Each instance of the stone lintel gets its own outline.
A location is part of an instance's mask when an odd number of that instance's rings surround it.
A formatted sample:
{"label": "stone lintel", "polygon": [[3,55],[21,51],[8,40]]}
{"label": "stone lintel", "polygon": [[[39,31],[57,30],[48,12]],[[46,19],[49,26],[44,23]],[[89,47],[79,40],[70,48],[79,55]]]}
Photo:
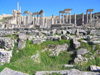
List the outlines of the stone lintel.
{"label": "stone lintel", "polygon": [[31,12],[29,11],[24,11],[23,15],[24,14],[27,13],[28,14]]}
{"label": "stone lintel", "polygon": [[87,9],[87,12],[93,12],[95,10],[93,9]]}
{"label": "stone lintel", "polygon": [[64,11],[71,11],[73,9],[64,9]]}
{"label": "stone lintel", "polygon": [[59,13],[65,13],[65,11],[59,11]]}

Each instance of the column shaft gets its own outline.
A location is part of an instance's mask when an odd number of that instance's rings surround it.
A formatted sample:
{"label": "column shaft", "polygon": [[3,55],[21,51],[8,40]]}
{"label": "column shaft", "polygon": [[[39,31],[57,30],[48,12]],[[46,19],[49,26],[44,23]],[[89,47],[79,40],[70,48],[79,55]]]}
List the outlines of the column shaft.
{"label": "column shaft", "polygon": [[71,25],[71,13],[69,13],[69,22]]}
{"label": "column shaft", "polygon": [[64,12],[63,14],[63,25],[64,23]]}
{"label": "column shaft", "polygon": [[66,21],[68,24],[68,16],[66,12]]}
{"label": "column shaft", "polygon": [[59,13],[59,17],[60,23],[61,25],[61,13]]}
{"label": "column shaft", "polygon": [[74,23],[76,26],[76,14],[74,14]]}
{"label": "column shaft", "polygon": [[88,10],[87,12],[87,24],[88,22]]}
{"label": "column shaft", "polygon": [[84,13],[82,13],[82,24],[84,24]]}
{"label": "column shaft", "polygon": [[44,11],[43,14],[43,24],[42,24],[44,27]]}
{"label": "column shaft", "polygon": [[92,12],[90,10],[90,21],[92,21]]}

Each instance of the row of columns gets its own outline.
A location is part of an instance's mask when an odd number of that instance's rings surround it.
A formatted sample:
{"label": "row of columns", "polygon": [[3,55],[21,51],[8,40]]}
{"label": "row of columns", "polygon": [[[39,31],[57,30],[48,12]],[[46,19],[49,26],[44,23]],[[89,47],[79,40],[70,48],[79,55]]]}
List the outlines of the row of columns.
{"label": "row of columns", "polygon": [[89,22],[88,17],[88,12],[90,12],[90,23],[92,20],[92,11],[93,13],[94,9],[87,9],[87,13],[86,11],[87,15],[87,24]]}
{"label": "row of columns", "polygon": [[[31,24],[33,22],[33,25],[36,25],[37,24],[37,25],[40,24],[41,27],[44,27],[44,11],[43,10],[39,12],[31,13],[29,11],[25,11],[23,15],[23,22],[25,26],[27,24],[28,25],[28,24]],[[27,13],[27,19],[26,20],[25,13]],[[40,18],[39,18],[39,15],[40,15]],[[26,23],[26,22],[28,22]],[[34,17],[33,16],[34,16]],[[27,20],[27,21],[26,21]]]}
{"label": "row of columns", "polygon": [[69,24],[71,24],[71,9],[67,10],[68,11],[64,10],[66,11],[60,11],[59,14],[60,25],[61,23],[61,12],[62,14],[62,22],[64,25],[64,13],[66,13],[66,21],[68,24],[68,15],[67,15],[69,12]]}

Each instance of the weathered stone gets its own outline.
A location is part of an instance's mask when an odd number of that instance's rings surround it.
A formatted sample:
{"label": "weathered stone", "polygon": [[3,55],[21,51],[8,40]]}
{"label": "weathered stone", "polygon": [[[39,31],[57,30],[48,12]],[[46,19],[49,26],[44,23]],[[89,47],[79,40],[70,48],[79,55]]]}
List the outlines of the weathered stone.
{"label": "weathered stone", "polygon": [[35,43],[40,44],[43,42],[40,40],[35,39],[34,41],[33,39],[33,44],[37,44]]}
{"label": "weathered stone", "polygon": [[11,56],[12,58],[12,51],[10,51],[0,50],[0,65],[3,65],[5,63],[9,63],[10,61]]}
{"label": "weathered stone", "polygon": [[27,38],[30,42],[33,38],[33,36],[27,36]]}
{"label": "weathered stone", "polygon": [[67,40],[68,39],[66,35],[61,35],[61,39],[63,39]]}
{"label": "weathered stone", "polygon": [[79,34],[86,35],[88,33],[84,30],[79,30]]}
{"label": "weathered stone", "polygon": [[8,68],[4,68],[0,73],[0,75],[30,75],[28,74],[17,71],[12,70]]}
{"label": "weathered stone", "polygon": [[100,41],[90,41],[87,43],[92,44],[100,44]]}
{"label": "weathered stone", "polygon": [[23,49],[26,45],[26,41],[19,41],[18,44],[18,48],[19,50]]}
{"label": "weathered stone", "polygon": [[51,74],[52,75],[54,73],[58,73],[58,75],[60,74],[63,75],[99,75],[100,73],[91,72],[81,71],[80,71],[76,69],[73,69],[69,70],[65,70],[53,71],[38,71],[34,74],[37,75],[47,75]]}
{"label": "weathered stone", "polygon": [[57,55],[57,57],[62,50],[63,52],[67,50],[68,49],[68,45],[66,44],[62,44],[64,45],[58,45],[55,47],[56,46],[52,47],[53,48],[48,50],[51,52],[50,56],[54,56]]}
{"label": "weathered stone", "polygon": [[82,63],[86,62],[87,64],[88,60],[88,59],[84,57],[80,56],[82,55],[76,55],[78,56],[74,59],[74,63],[78,63],[76,64],[81,63]]}
{"label": "weathered stone", "polygon": [[20,39],[18,40],[25,41],[27,39],[26,35],[22,33],[20,33],[18,38]]}
{"label": "weathered stone", "polygon": [[80,71],[76,69],[72,69],[69,71],[70,72],[66,74],[70,75],[81,75],[81,71]]}
{"label": "weathered stone", "polygon": [[86,43],[88,42],[84,40],[80,40],[82,41],[81,42]]}
{"label": "weathered stone", "polygon": [[61,36],[56,36],[58,35],[54,36],[48,36],[46,40],[56,41],[60,41],[61,40]]}
{"label": "weathered stone", "polygon": [[79,47],[80,47],[80,42],[76,41],[77,42],[73,42],[73,45],[75,49]]}
{"label": "weathered stone", "polygon": [[34,62],[39,63],[40,63],[39,54],[38,50],[36,55],[32,55],[31,57]]}
{"label": "weathered stone", "polygon": [[64,67],[74,67],[74,65],[64,64]]}
{"label": "weathered stone", "polygon": [[12,39],[8,37],[3,37],[2,39],[0,36],[0,48],[4,48],[5,50],[9,50],[9,49],[13,50],[14,44],[14,40],[10,40]]}
{"label": "weathered stone", "polygon": [[66,31],[64,30],[62,30],[62,34],[65,35],[66,33]]}
{"label": "weathered stone", "polygon": [[78,55],[83,55],[88,53],[90,52],[86,49],[78,49],[77,54]]}
{"label": "weathered stone", "polygon": [[61,30],[57,30],[57,34],[61,34]]}
{"label": "weathered stone", "polygon": [[96,71],[100,72],[100,67],[98,66],[91,65],[90,67],[91,71]]}

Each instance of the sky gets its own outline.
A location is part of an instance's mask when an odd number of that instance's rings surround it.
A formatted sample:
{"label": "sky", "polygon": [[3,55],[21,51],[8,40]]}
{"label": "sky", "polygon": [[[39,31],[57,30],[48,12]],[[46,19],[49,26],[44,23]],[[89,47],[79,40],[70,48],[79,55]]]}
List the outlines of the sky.
{"label": "sky", "polygon": [[55,15],[53,16],[57,16],[59,15],[59,11],[64,11],[62,10],[69,8],[67,9],[72,9],[71,14],[73,15],[74,13],[78,14],[82,14],[82,13],[86,14],[86,10],[89,9],[94,9],[94,12],[92,13],[99,12],[100,12],[100,0],[0,0],[0,15],[5,14],[12,14],[12,10],[15,10],[13,9],[17,10],[17,1],[19,1],[19,6],[21,6],[21,9],[22,15],[24,11],[37,12],[41,11],[39,10],[44,10],[46,18],[47,17],[52,16],[53,13]]}

